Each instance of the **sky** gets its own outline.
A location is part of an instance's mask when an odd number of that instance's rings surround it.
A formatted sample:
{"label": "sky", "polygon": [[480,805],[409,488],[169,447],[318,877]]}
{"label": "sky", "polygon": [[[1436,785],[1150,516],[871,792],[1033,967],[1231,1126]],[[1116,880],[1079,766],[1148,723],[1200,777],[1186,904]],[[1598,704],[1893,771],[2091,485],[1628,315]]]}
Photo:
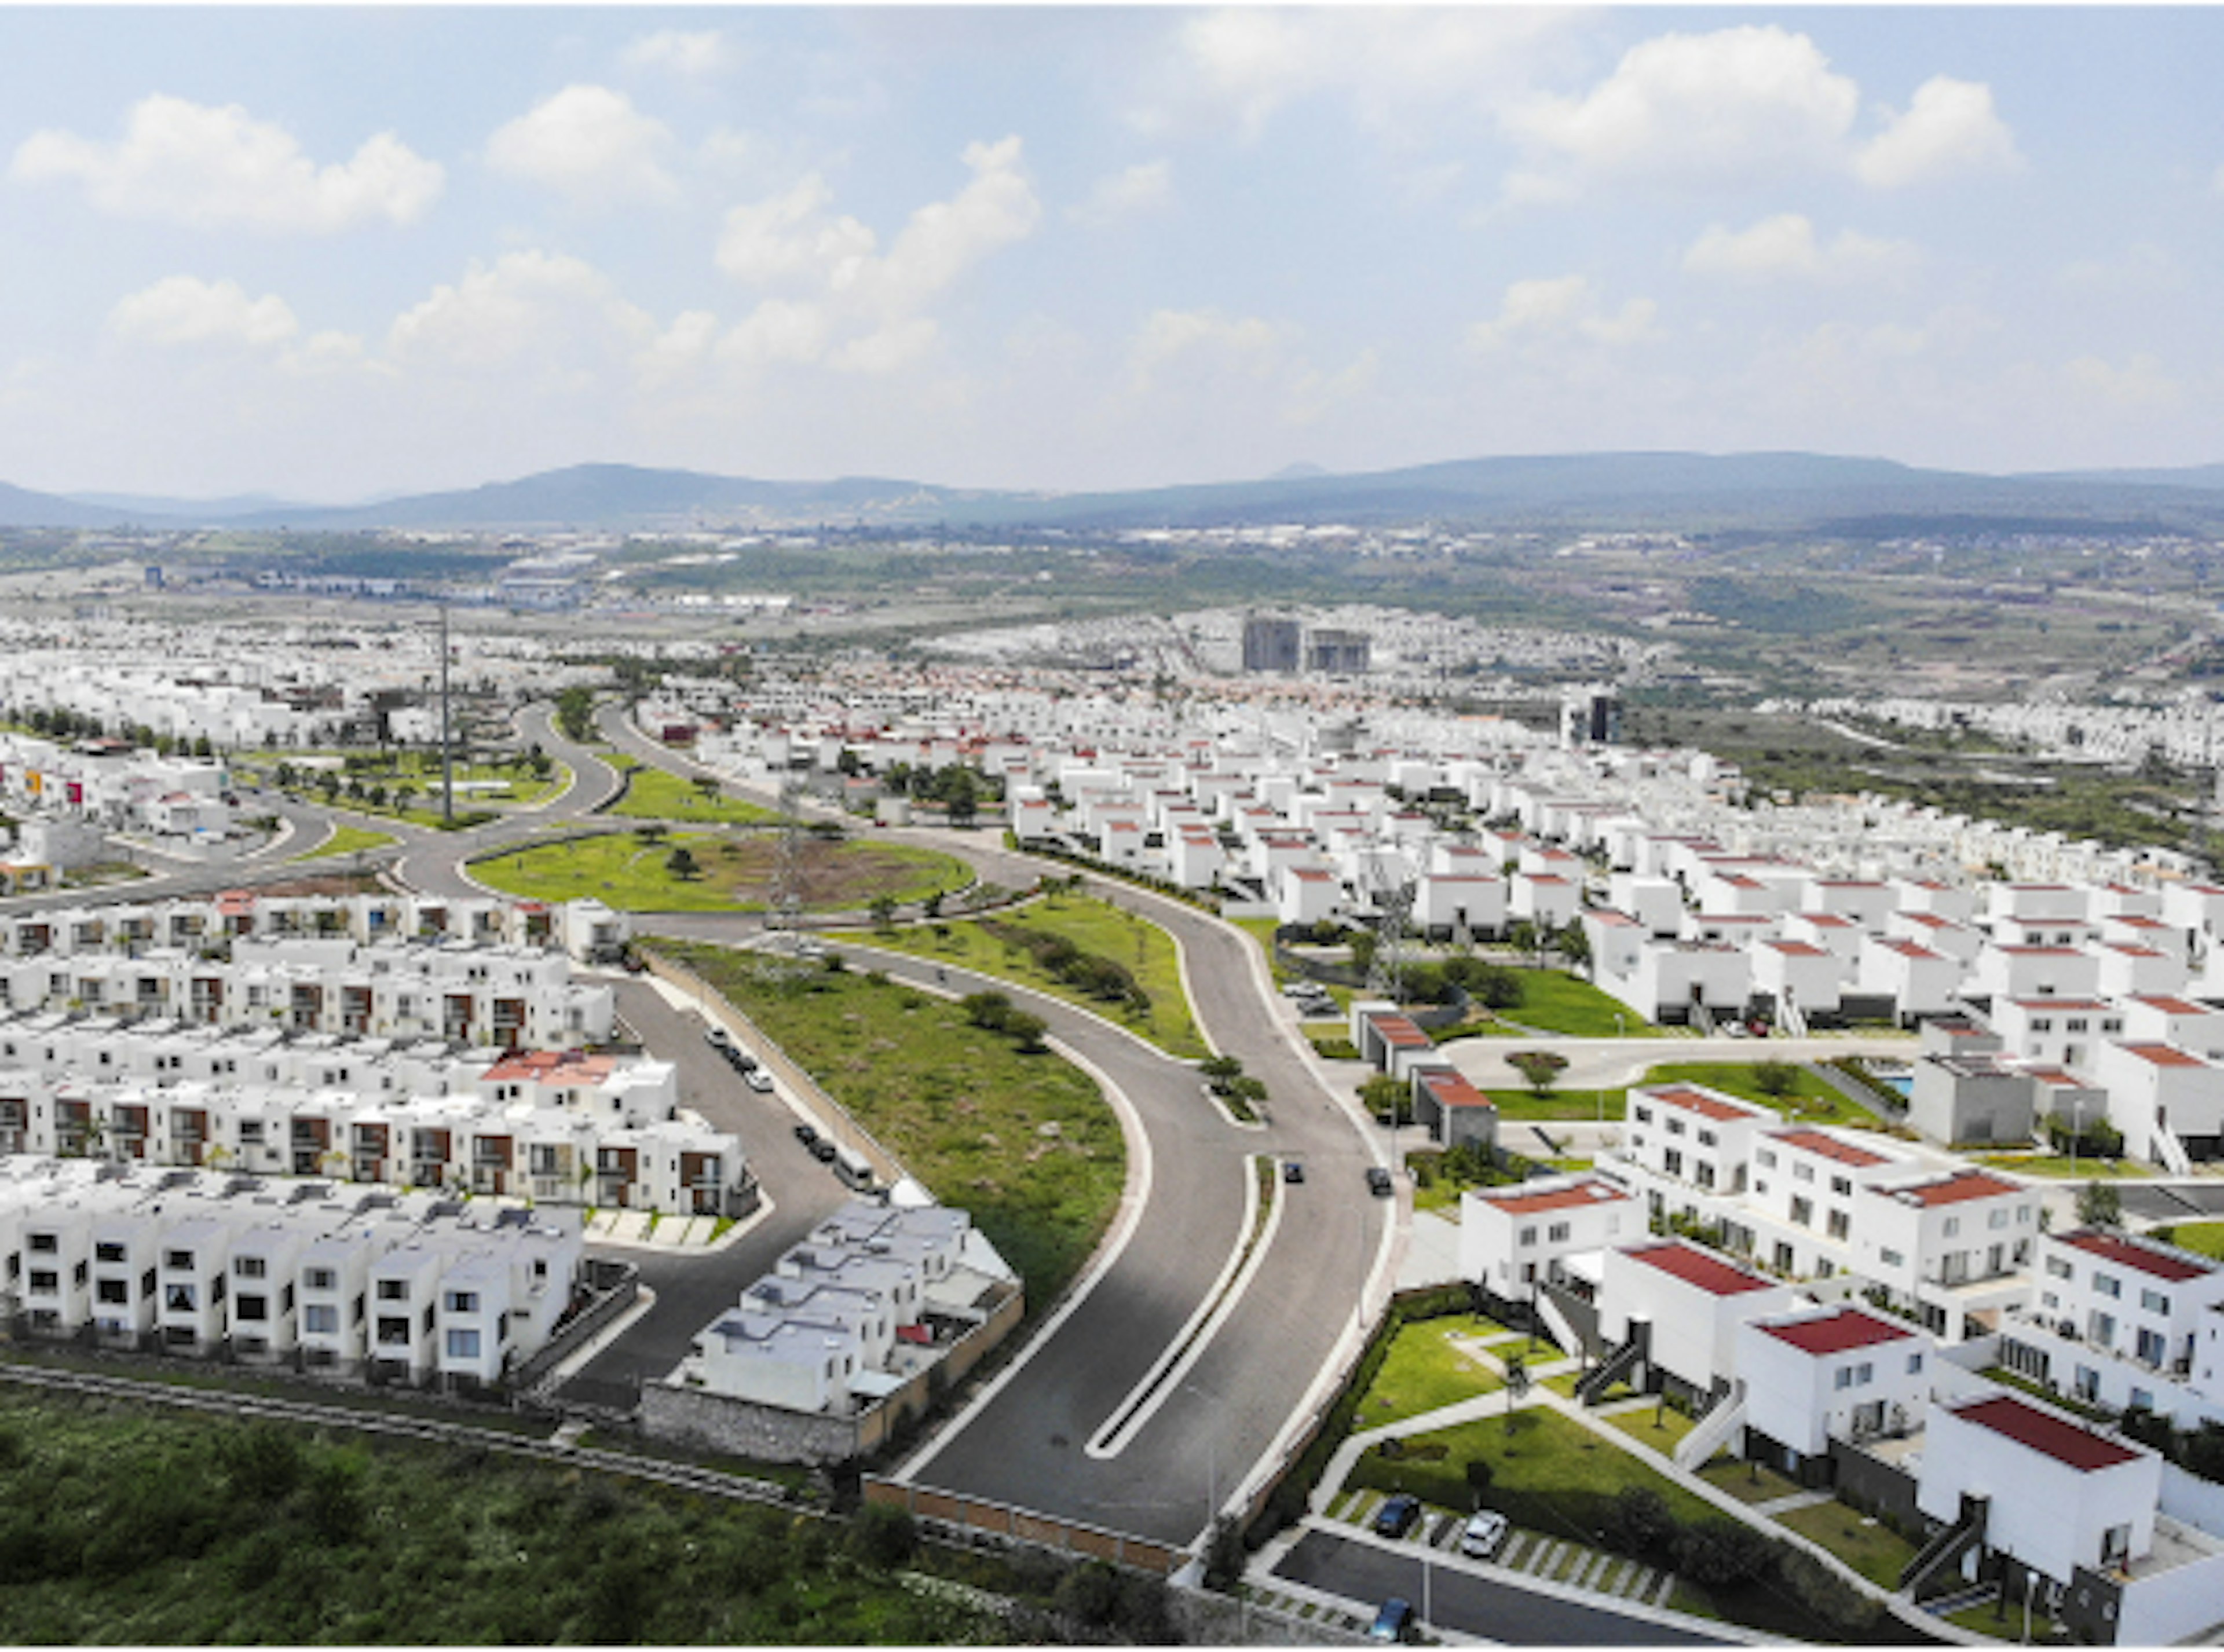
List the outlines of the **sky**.
{"label": "sky", "polygon": [[869,474],[962,486],[1065,490],[1260,477],[1299,463],[1349,472],[1489,455],[1631,450],[1808,450],[1987,472],[2224,462],[2223,9],[2209,8],[6,8],[0,20],[0,480],[36,489],[332,501],[467,485],[593,460],[796,480]]}

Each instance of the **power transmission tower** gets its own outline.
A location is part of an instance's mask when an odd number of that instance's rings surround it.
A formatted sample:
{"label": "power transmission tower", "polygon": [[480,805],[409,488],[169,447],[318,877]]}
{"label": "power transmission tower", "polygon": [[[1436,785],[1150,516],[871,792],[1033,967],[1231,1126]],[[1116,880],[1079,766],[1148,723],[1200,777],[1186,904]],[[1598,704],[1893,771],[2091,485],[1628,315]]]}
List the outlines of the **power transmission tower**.
{"label": "power transmission tower", "polygon": [[779,820],[774,864],[767,881],[765,925],[768,943],[759,954],[757,973],[761,980],[789,981],[804,972],[806,964],[800,952],[805,873],[803,854],[805,828],[800,811],[804,786],[791,770],[782,779],[779,795]]}
{"label": "power transmission tower", "polygon": [[1368,876],[1376,916],[1376,943],[1369,968],[1367,988],[1369,996],[1401,1005],[1407,955],[1407,935],[1414,892],[1413,884],[1397,877],[1381,844],[1368,853]]}

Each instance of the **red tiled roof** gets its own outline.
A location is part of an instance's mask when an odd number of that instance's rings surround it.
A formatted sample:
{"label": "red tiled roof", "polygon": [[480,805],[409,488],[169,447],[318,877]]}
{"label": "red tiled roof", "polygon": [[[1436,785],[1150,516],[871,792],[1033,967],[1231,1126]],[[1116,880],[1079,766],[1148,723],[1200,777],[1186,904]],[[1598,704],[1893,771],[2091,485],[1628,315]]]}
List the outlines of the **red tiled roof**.
{"label": "red tiled roof", "polygon": [[1426,1047],[1432,1042],[1418,1025],[1404,1015],[1373,1011],[1365,1018],[1386,1044],[1400,1048]]}
{"label": "red tiled roof", "polygon": [[2019,1008],[2037,1011],[2063,1011],[2098,1012],[2110,1007],[2105,1001],[2096,999],[2069,997],[2041,996],[2043,997],[2011,999],[2007,1001]]}
{"label": "red tiled roof", "polygon": [[502,1082],[528,1080],[584,1083],[598,1083],[616,1068],[614,1058],[574,1051],[537,1050],[513,1052],[490,1067],[483,1076],[487,1081]]}
{"label": "red tiled roof", "polygon": [[2060,1242],[2104,1260],[2168,1281],[2179,1282],[2202,1277],[2214,1271],[2214,1265],[2203,1266],[2190,1260],[2160,1252],[2126,1236],[2084,1228],[2062,1236]]}
{"label": "red tiled roof", "polygon": [[1625,1254],[1716,1296],[1734,1296],[1768,1289],[1772,1281],[1748,1272],[1696,1247],[1672,1239],[1651,1245],[1629,1247]]}
{"label": "red tiled roof", "polygon": [[1778,939],[1765,941],[1760,943],[1785,955],[1801,957],[1823,957],[1829,955],[1818,947],[1803,941]]}
{"label": "red tiled roof", "polygon": [[1686,1086],[1648,1090],[1645,1093],[1658,1100],[1717,1121],[1733,1121],[1757,1116],[1753,1108]]}
{"label": "red tiled roof", "polygon": [[1764,1324],[1759,1328],[1810,1355],[1824,1356],[1911,1337],[1909,1327],[1876,1316],[1857,1308],[1842,1307],[1832,1314],[1789,1323]]}
{"label": "red tiled roof", "polygon": [[2207,1064],[2202,1057],[2172,1045],[2157,1043],[2126,1043],[2119,1046],[2127,1052],[2139,1056],[2158,1067],[2197,1068]]}
{"label": "red tiled roof", "polygon": [[1484,1193],[1477,1195],[1494,1207],[1511,1215],[1523,1215],[1583,1206],[1629,1201],[1631,1195],[1603,1181],[1594,1178],[1571,1186],[1523,1195],[1518,1188],[1503,1193]]}
{"label": "red tiled roof", "polygon": [[1440,1105],[1449,1107],[1490,1107],[1495,1106],[1488,1096],[1477,1089],[1462,1075],[1456,1072],[1431,1070],[1419,1073],[1418,1079]]}
{"label": "red tiled roof", "polygon": [[1911,940],[1901,938],[1880,938],[1877,944],[1910,960],[1926,960],[1943,961],[1943,955]]}
{"label": "red tiled roof", "polygon": [[2083,1473],[2136,1461],[2139,1453],[2076,1424],[2011,1396],[1999,1395],[1949,1409],[1951,1416],[1994,1432]]}
{"label": "red tiled roof", "polygon": [[2015,1193],[2024,1190],[2016,1184],[1981,1170],[1964,1170],[1937,1181],[1882,1189],[1872,1189],[1921,1207],[1930,1207]]}
{"label": "red tiled roof", "polygon": [[2213,1012],[2209,1006],[2180,997],[2165,994],[2133,994],[2128,1001],[2156,1009],[2170,1015],[2205,1014]]}
{"label": "red tiled roof", "polygon": [[1772,1138],[1783,1144],[1856,1168],[1864,1168],[1890,1162],[1886,1157],[1839,1139],[1814,1128],[1798,1128],[1772,1133]]}

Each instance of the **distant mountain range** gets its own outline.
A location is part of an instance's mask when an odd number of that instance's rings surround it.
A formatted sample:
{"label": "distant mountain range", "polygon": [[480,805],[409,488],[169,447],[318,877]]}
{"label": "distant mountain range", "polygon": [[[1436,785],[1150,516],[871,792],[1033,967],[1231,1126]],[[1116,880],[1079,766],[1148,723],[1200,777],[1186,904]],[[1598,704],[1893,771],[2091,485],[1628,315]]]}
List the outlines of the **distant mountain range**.
{"label": "distant mountain range", "polygon": [[1020,526],[1072,530],[1222,526],[1249,521],[1373,524],[1426,520],[1488,526],[1920,532],[1925,520],[1952,524],[1958,531],[2154,531],[2224,529],[2224,466],[1988,476],[1911,467],[1889,461],[1786,452],[1712,456],[1675,451],[1468,459],[1363,474],[1330,474],[1305,464],[1262,480],[1084,495],[966,490],[889,478],[848,477],[825,482],[778,482],[610,464],[582,464],[461,491],[404,496],[355,507],[316,507],[255,496],[200,501],[123,495],[45,495],[0,483],[0,526],[290,529],[332,532],[393,529],[682,529],[806,525]]}

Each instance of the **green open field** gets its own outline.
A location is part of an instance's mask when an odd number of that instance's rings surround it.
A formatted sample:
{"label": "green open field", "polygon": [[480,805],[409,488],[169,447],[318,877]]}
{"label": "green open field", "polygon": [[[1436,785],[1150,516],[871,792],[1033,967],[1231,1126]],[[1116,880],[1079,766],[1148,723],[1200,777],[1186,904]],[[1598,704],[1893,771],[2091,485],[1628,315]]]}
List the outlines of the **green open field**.
{"label": "green open field", "polygon": [[2133,1180],[2151,1177],[2158,1174],[2154,1169],[2127,1158],[2101,1158],[2082,1154],[2074,1161],[2065,1155],[2031,1153],[2028,1154],[1990,1154],[1980,1156],[1977,1162],[2018,1175],[2055,1179],[2095,1180]]}
{"label": "green open field", "polygon": [[524,1461],[484,1449],[306,1430],[10,1389],[0,1391],[0,1637],[13,1644],[751,1644],[952,1643],[997,1637],[995,1619],[901,1588],[885,1555],[869,1556],[841,1526],[782,1509],[676,1492],[616,1477]]}
{"label": "green open field", "polygon": [[1629,1006],[1588,982],[1564,970],[1524,969],[1517,972],[1524,992],[1521,1005],[1503,1012],[1503,1020],[1516,1025],[1501,1028],[1488,1036],[1528,1037],[1532,1032],[1570,1037],[1601,1037],[1658,1036],[1661,1031]]}
{"label": "green open field", "polygon": [[2224,1259],[2224,1221],[2181,1223],[2170,1229],[2168,1242],[2202,1255]]}
{"label": "green open field", "polygon": [[[621,911],[762,911],[766,886],[778,848],[768,835],[753,835],[739,839],[704,833],[675,832],[652,846],[635,833],[615,832],[507,852],[471,863],[473,875],[490,886],[522,898],[558,901],[592,896]],[[964,887],[972,876],[963,862],[933,849],[875,842],[831,841],[807,835],[802,839],[800,884],[805,911],[860,911],[880,895],[907,902]],[[699,868],[694,878],[678,878],[667,866],[674,848],[687,848]]]}
{"label": "green open field", "polygon": [[738,799],[722,796],[714,785],[707,794],[692,781],[659,768],[643,766],[632,771],[625,793],[604,812],[616,817],[720,824],[767,824],[780,818],[776,811]]}
{"label": "green open field", "polygon": [[385,848],[398,841],[392,834],[373,830],[338,822],[325,841],[316,848],[291,858],[296,861],[343,856]]}
{"label": "green open field", "polygon": [[990,921],[1041,934],[1061,936],[1085,953],[1105,957],[1127,968],[1148,996],[1151,1008],[1141,1016],[1092,998],[1045,970],[1024,947],[997,936],[978,919],[877,930],[861,938],[866,943],[1020,982],[1119,1021],[1176,1057],[1201,1060],[1210,1053],[1195,1022],[1182,982],[1178,949],[1170,934],[1153,923],[1101,899],[1074,894],[1048,895]]}
{"label": "green open field", "polygon": [[1389,1491],[1408,1491],[1440,1507],[1461,1510],[1473,1505],[1465,1469],[1469,1460],[1486,1460],[1493,1471],[1486,1503],[1504,1511],[1515,1524],[1589,1544],[1595,1542],[1609,1500],[1627,1485],[1645,1485],[1660,1493],[1677,1521],[1703,1520],[1716,1510],[1626,1450],[1618,1448],[1576,1422],[1540,1406],[1515,1409],[1510,1419],[1496,1415],[1455,1427],[1407,1437],[1403,1457],[1387,1458],[1370,1449],[1354,1467],[1349,1484]]}
{"label": "green open field", "polygon": [[1453,1337],[1475,1334],[1475,1326],[1470,1315],[1411,1322],[1397,1331],[1387,1358],[1355,1412],[1360,1428],[1374,1428],[1503,1389],[1502,1379],[1450,1342]]}
{"label": "green open field", "polygon": [[1128,1156],[1117,1122],[1093,1080],[1054,1054],[1020,1055],[1008,1039],[973,1025],[956,1004],[856,971],[817,972],[787,984],[759,978],[755,955],[692,943],[650,942],[702,974],[837,1099],[941,1201],[969,1210],[976,1226],[1026,1279],[1029,1315],[1039,1316],[1084,1263],[1111,1219],[1124,1185]]}

